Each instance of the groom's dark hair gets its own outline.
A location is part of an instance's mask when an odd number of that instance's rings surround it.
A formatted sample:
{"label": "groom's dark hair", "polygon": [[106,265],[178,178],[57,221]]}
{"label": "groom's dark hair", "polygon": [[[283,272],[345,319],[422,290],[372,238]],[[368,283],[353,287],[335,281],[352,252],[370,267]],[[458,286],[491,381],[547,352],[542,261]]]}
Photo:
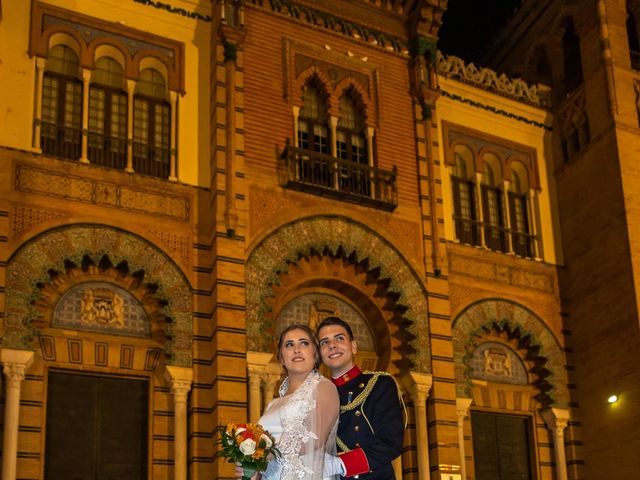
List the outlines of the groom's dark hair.
{"label": "groom's dark hair", "polygon": [[349,324],[345,321],[338,317],[334,316],[329,316],[322,320],[316,329],[316,334],[319,338],[319,333],[322,328],[326,326],[335,325],[343,327],[347,332],[350,341],[354,340],[353,332]]}

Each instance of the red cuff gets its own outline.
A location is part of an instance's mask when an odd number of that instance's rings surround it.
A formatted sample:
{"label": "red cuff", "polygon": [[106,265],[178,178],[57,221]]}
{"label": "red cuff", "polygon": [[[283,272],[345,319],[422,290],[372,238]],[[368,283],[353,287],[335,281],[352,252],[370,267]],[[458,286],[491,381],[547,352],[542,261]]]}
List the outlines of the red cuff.
{"label": "red cuff", "polygon": [[357,448],[348,452],[339,453],[339,457],[344,463],[346,471],[345,478],[370,472],[368,461],[362,448]]}

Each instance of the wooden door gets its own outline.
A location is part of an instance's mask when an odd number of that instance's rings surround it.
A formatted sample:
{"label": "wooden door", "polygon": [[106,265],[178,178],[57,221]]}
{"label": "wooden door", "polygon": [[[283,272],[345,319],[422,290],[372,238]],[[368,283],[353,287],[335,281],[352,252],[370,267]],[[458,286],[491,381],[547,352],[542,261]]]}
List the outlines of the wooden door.
{"label": "wooden door", "polygon": [[79,374],[53,371],[49,373],[48,384],[45,459],[45,479],[86,480],[138,480],[147,478],[148,396],[148,384],[146,380]]}
{"label": "wooden door", "polygon": [[472,424],[475,476],[475,480],[535,480],[533,465],[531,419],[525,416],[492,414],[488,413],[472,412],[471,418]]}

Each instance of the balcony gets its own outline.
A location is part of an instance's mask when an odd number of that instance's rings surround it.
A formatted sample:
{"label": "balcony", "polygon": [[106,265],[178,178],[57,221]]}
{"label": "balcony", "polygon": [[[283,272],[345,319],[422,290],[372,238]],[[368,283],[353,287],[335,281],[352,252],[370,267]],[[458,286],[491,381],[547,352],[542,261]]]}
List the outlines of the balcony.
{"label": "balcony", "polygon": [[333,157],[322,153],[296,148],[288,143],[281,156],[285,169],[284,187],[323,196],[333,197],[343,201],[360,204],[392,212],[397,206],[397,170],[395,166],[391,172],[366,165]]}
{"label": "balcony", "polygon": [[81,128],[67,127],[43,121],[41,127],[41,146],[43,153],[51,156],[72,159],[76,159],[80,158],[81,150]]}
{"label": "balcony", "polygon": [[513,230],[498,226],[488,224],[471,219],[454,216],[454,221],[456,238],[463,244],[486,247],[489,250],[506,253],[512,253],[521,257],[528,258],[535,258],[537,237],[528,233]]}
{"label": "balcony", "polygon": [[170,171],[171,152],[169,148],[156,147],[142,143],[133,141],[133,167],[135,172],[156,177],[163,178],[169,177]]}
{"label": "balcony", "polygon": [[[86,132],[87,137],[86,148],[86,156],[91,164],[97,165],[118,170],[134,171],[136,173],[165,179],[170,177],[173,158],[171,148],[157,147],[134,141],[132,145],[131,167],[127,167],[128,155],[128,143],[125,138],[108,136],[95,132]],[[83,133],[80,128],[65,127],[54,123],[42,122],[40,136],[41,151],[46,155],[71,160],[78,160],[82,157],[83,151],[82,137]]]}
{"label": "balcony", "polygon": [[122,170],[126,167],[127,157],[127,145],[126,138],[110,137],[94,132],[88,132],[88,158],[91,163],[110,168]]}

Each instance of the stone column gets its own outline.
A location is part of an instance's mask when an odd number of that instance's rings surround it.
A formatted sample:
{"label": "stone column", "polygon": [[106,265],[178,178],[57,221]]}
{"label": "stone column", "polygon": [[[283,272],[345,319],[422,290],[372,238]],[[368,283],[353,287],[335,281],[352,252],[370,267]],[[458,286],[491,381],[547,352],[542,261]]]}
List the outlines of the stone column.
{"label": "stone column", "polygon": [[430,469],[428,443],[427,410],[426,403],[432,383],[432,375],[426,373],[410,372],[402,378],[403,383],[409,392],[414,403],[416,426],[417,454],[418,464],[418,478],[422,480],[430,479]]}
{"label": "stone column", "polygon": [[263,386],[263,408],[267,406],[269,402],[273,399],[276,386],[282,377],[279,365],[275,363],[271,363],[271,364],[267,366],[267,377]]}
{"label": "stone column", "polygon": [[3,372],[6,378],[6,386],[3,441],[2,472],[2,480],[16,480],[16,474],[17,454],[18,442],[18,431],[20,411],[19,411],[21,384],[25,377],[25,370],[33,363],[34,351],[23,350],[3,349],[0,352],[0,361],[3,366]]}
{"label": "stone column", "polygon": [[125,172],[130,173],[134,173],[133,160],[133,144],[134,114],[134,96],[137,83],[135,80],[126,79],[127,91],[127,151]]}
{"label": "stone column", "polygon": [[483,204],[482,199],[482,182],[483,174],[476,172],[475,176],[476,196],[476,209],[477,219],[479,223],[478,234],[480,237],[480,246],[486,247]]}
{"label": "stone column", "polygon": [[331,115],[329,119],[330,129],[330,154],[333,159],[332,163],[333,165],[332,171],[333,187],[336,190],[340,190],[340,182],[341,170],[339,162],[337,156],[338,156],[337,149],[337,127],[339,119],[338,117]]}
{"label": "stone column", "polygon": [[299,106],[293,106],[292,108],[293,118],[294,123],[293,124],[294,130],[293,143],[294,147],[299,148],[299,129],[298,120],[299,116],[300,108]]}
{"label": "stone column", "polygon": [[170,97],[171,111],[170,140],[170,169],[169,180],[173,182],[177,182],[177,173],[176,168],[177,162],[176,158],[177,154],[176,146],[177,126],[177,113],[178,93],[174,90],[169,92]]}
{"label": "stone column", "polygon": [[46,59],[40,57],[36,57],[36,80],[35,103],[34,137],[32,143],[34,152],[38,153],[42,153],[41,144],[41,133],[42,111],[43,81],[46,64]]}
{"label": "stone column", "polygon": [[83,67],[82,72],[83,88],[82,111],[81,154],[80,163],[88,164],[90,162],[88,158],[88,151],[89,107],[89,96],[91,75],[92,71]]}
{"label": "stone column", "polygon": [[511,209],[509,200],[510,184],[510,180],[503,180],[503,192],[504,212],[505,216],[504,221],[504,234],[506,238],[507,253],[515,253],[512,241],[512,230],[516,227],[513,225],[511,225]]}
{"label": "stone column", "polygon": [[193,379],[193,370],[189,367],[183,367],[168,365],[165,372],[165,377],[170,385],[171,392],[174,397],[174,480],[186,480],[187,476],[187,396],[190,390]]}
{"label": "stone column", "polygon": [[466,398],[460,397],[456,399],[457,420],[458,428],[458,435],[460,458],[460,471],[462,480],[466,480],[466,461],[464,435],[464,419],[467,415],[472,402],[472,398]]}
{"label": "stone column", "polygon": [[[373,140],[375,132],[375,128],[373,127],[367,126],[366,130],[367,152],[367,158],[368,164],[371,168],[369,176],[371,198],[380,198],[385,199],[385,194],[381,192],[376,192],[376,182],[380,182],[379,178],[375,178],[373,168],[374,164]],[[382,185],[380,188],[382,189]]]}
{"label": "stone column", "polygon": [[273,356],[271,353],[249,351],[247,354],[247,366],[249,381],[249,421],[253,423],[257,422],[262,412],[263,408],[261,393],[262,378],[267,377],[266,369]]}
{"label": "stone column", "polygon": [[533,257],[538,260],[541,260],[543,256],[542,249],[542,244],[541,231],[538,227],[539,223],[538,194],[537,190],[530,188],[528,195],[528,217],[530,229],[530,232],[534,239],[532,243],[533,247]]}
{"label": "stone column", "polygon": [[557,480],[567,480],[568,477],[566,459],[564,439],[564,432],[569,420],[569,409],[551,408],[541,413],[548,429],[551,431],[553,438],[555,459],[556,471],[556,476]]}

